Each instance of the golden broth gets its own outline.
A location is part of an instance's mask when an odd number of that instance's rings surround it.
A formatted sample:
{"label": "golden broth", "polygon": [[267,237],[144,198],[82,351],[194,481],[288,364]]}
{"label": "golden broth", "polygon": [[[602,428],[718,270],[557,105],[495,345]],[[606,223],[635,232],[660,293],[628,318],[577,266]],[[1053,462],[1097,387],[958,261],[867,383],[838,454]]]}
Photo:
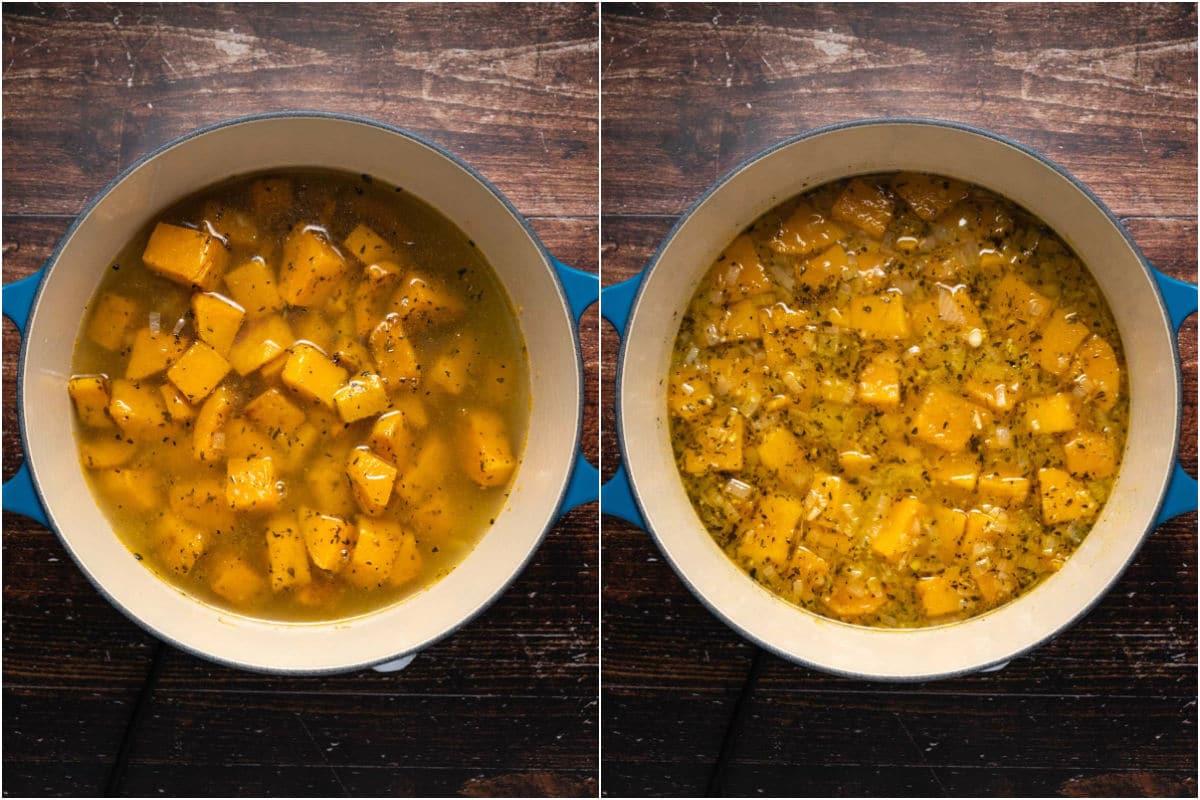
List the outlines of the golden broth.
{"label": "golden broth", "polygon": [[948,179],[918,174],[880,174],[844,180],[814,189],[765,213],[731,243],[707,272],[688,307],[673,350],[668,406],[674,452],[687,493],[706,527],[732,560],[758,582],[794,604],[835,619],[880,627],[917,627],[970,617],[1010,601],[1059,569],[1087,534],[1109,495],[1123,452],[1129,415],[1124,363],[1115,321],[1097,284],[1068,246],[1038,219],[991,192]]}
{"label": "golden broth", "polygon": [[368,178],[329,171],[283,171],[231,180],[198,193],[160,214],[114,259],[85,315],[74,353],[72,391],[82,463],[96,499],[133,555],[171,584],[215,604],[254,616],[286,620],[331,619],[372,611],[434,582],[454,568],[484,534],[505,501],[523,450],[530,408],[527,357],[517,320],[503,286],[472,241],[437,211],[402,190]]}

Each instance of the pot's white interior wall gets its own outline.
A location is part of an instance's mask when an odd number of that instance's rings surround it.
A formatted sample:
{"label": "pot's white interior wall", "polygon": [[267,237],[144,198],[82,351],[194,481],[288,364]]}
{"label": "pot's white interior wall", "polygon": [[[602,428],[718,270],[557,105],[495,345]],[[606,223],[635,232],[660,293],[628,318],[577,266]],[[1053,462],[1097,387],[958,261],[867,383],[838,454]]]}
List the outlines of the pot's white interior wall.
{"label": "pot's white interior wall", "polygon": [[[47,278],[28,330],[22,401],[27,454],[53,522],[83,568],[115,602],[159,634],[201,654],[254,667],[284,670],[323,670],[381,660],[417,648],[451,630],[484,605],[517,573],[551,524],[574,459],[581,402],[581,378],[569,312],[539,248],[513,213],[472,175],[425,144],[374,126],[329,118],[300,117],[257,120],[225,127],[189,140],[162,153],[113,189],[74,232]],[[500,276],[519,315],[530,358],[533,406],[524,460],[511,499],[488,534],[460,567],[434,586],[384,611],[340,623],[291,625],[250,620],[197,603],[150,575],[122,546],[97,508],[78,499],[90,496],[77,459],[71,431],[72,412],[65,389],[75,337],[86,306],[108,262],[154,213],[208,184],[246,172],[288,166],[327,167],[368,174],[406,189],[449,216],[474,240]]]}
{"label": "pot's white interior wall", "polygon": [[[667,243],[653,272],[646,278],[626,336],[619,405],[624,459],[647,520],[665,553],[690,587],[727,622],[778,653],[835,671],[891,677],[945,674],[1005,660],[1068,624],[1107,588],[1131,558],[1152,520],[1172,465],[1171,455],[1178,417],[1178,385],[1172,355],[1172,333],[1158,302],[1152,281],[1117,228],[1084,194],[1057,172],[1010,145],[966,131],[922,124],[886,123],[826,132],[781,148],[741,170],[704,201]],[[673,460],[665,414],[665,376],[679,321],[698,281],[723,247],[744,227],[775,204],[815,186],[849,175],[901,169],[945,174],[982,185],[1007,196],[1045,220],[1074,247],[1100,283],[1116,315],[1131,373],[1132,419],[1123,468],[1112,497],[1095,528],[1064,569],[1022,599],[974,620],[917,632],[886,632],[831,622],[779,600],[739,571],[708,536],[686,497]]]}

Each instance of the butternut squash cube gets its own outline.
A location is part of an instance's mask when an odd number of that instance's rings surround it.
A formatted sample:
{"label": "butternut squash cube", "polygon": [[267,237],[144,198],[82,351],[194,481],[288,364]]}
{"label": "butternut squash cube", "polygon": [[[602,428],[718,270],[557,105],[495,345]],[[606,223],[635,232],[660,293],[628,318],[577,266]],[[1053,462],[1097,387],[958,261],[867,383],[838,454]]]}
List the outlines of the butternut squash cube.
{"label": "butternut squash cube", "polygon": [[812,352],[815,344],[815,336],[808,328],[808,314],[801,310],[794,310],[781,302],[759,309],[759,326],[768,365],[778,374],[783,370],[794,365],[803,357]]}
{"label": "butternut squash cube", "polygon": [[787,255],[806,256],[830,246],[845,235],[844,229],[804,202],[800,202],[771,241],[767,242],[774,251]]}
{"label": "butternut squash cube", "polygon": [[759,320],[759,305],[751,300],[741,300],[728,307],[723,313],[720,328],[721,342],[736,342],[753,340],[761,338],[761,332]]}
{"label": "butternut squash cube", "polygon": [[163,562],[171,569],[180,574],[185,574],[191,571],[197,561],[207,548],[210,538],[205,529],[191,524],[170,513],[161,518],[157,526],[159,537],[158,553]]}
{"label": "butternut squash cube", "polygon": [[188,348],[190,341],[187,337],[162,331],[155,333],[149,328],[143,328],[136,333],[126,370],[125,377],[130,380],[139,380],[153,375],[164,370],[178,359]]}
{"label": "butternut squash cube", "polygon": [[455,395],[461,394],[471,382],[474,366],[473,355],[478,352],[478,344],[470,336],[458,338],[448,351],[444,352],[435,359],[427,373],[430,386],[448,394]]}
{"label": "butternut squash cube", "polygon": [[839,452],[838,457],[839,463],[842,473],[850,477],[860,477],[868,475],[876,468],[876,458],[870,454],[857,449],[844,449]]}
{"label": "butternut squash cube", "polygon": [[225,443],[224,454],[227,459],[232,460],[254,457],[267,457],[278,458],[275,446],[275,440],[265,435],[250,424],[247,420],[240,418],[230,419],[225,428]]}
{"label": "butternut squash cube", "polygon": [[1102,433],[1079,431],[1063,445],[1067,470],[1078,477],[1106,478],[1116,473],[1117,457],[1111,439]]}
{"label": "butternut squash cube", "polygon": [[437,545],[450,539],[455,532],[459,515],[453,504],[453,499],[449,493],[440,493],[432,496],[419,506],[408,510],[407,516],[414,532],[425,545]]}
{"label": "butternut squash cube", "polygon": [[1099,512],[1100,505],[1090,493],[1084,484],[1064,470],[1053,468],[1044,468],[1038,471],[1038,477],[1043,521],[1049,525],[1081,519],[1092,518]]}
{"label": "butternut squash cube", "polygon": [[929,551],[944,564],[950,564],[954,559],[965,531],[968,514],[960,510],[941,506],[934,506],[930,525],[927,530]]}
{"label": "butternut squash cube", "polygon": [[860,373],[858,385],[858,398],[861,402],[880,408],[896,408],[901,402],[900,373],[894,359],[884,354],[870,360]]}
{"label": "butternut squash cube", "polygon": [[982,378],[972,378],[963,385],[967,394],[977,401],[983,403],[992,411],[1003,413],[1012,410],[1023,397],[1024,389],[1021,383],[1016,380],[986,380]]}
{"label": "butternut squash cube", "polygon": [[268,432],[277,430],[291,434],[306,421],[306,413],[290,401],[277,388],[271,388],[262,392],[248,403],[244,410],[245,416],[252,421],[261,429]]}
{"label": "butternut squash cube", "polygon": [[712,409],[714,402],[713,392],[709,383],[701,374],[697,367],[681,364],[673,368],[668,388],[668,405],[673,415],[685,419],[693,419],[706,413]]}
{"label": "butternut squash cube", "polygon": [[279,284],[280,294],[287,303],[296,306],[308,306],[320,304],[337,290],[340,279],[346,268],[345,259],[329,242],[323,230],[313,226],[297,225],[284,241]]}
{"label": "butternut squash cube", "polygon": [[191,305],[198,337],[223,356],[228,356],[245,316],[245,311],[240,305],[216,293],[199,293],[192,296]]}
{"label": "butternut squash cube", "polygon": [[218,462],[224,455],[224,428],[233,410],[233,393],[228,387],[222,386],[209,396],[201,408],[194,425],[193,442],[193,454],[197,460],[208,462]]}
{"label": "butternut squash cube", "polygon": [[282,513],[273,515],[268,521],[265,535],[268,555],[268,572],[270,576],[271,588],[275,592],[310,583],[312,579],[305,539],[300,530],[295,515]]}
{"label": "butternut squash cube", "polygon": [[356,339],[345,336],[341,336],[334,342],[332,356],[336,363],[343,365],[354,371],[369,371],[373,365],[372,357],[366,347]]}
{"label": "butternut squash cube", "polygon": [[308,554],[312,561],[318,568],[336,573],[350,562],[351,553],[358,536],[358,529],[341,518],[303,507],[300,512],[300,524]]}
{"label": "butternut squash cube", "polygon": [[956,393],[944,387],[935,385],[924,393],[916,418],[913,423],[916,438],[949,452],[958,452],[964,449],[972,437],[981,433],[992,417],[989,411],[963,398]]}
{"label": "butternut squash cube", "polygon": [[961,612],[968,608],[969,600],[958,588],[963,582],[961,577],[949,577],[949,571],[940,575],[919,579],[916,585],[917,594],[927,615],[931,617],[938,617]]}
{"label": "butternut squash cube", "polygon": [[273,315],[255,321],[246,328],[232,347],[229,354],[229,364],[242,376],[248,375],[284,355],[285,351],[294,343],[295,338],[289,324],[282,316]]}
{"label": "butternut squash cube", "polygon": [[462,465],[467,475],[480,486],[487,487],[502,485],[509,479],[516,465],[504,419],[494,409],[476,408],[467,411],[459,436]]}
{"label": "butternut squash cube", "polygon": [[719,419],[712,419],[696,427],[694,433],[694,445],[685,451],[685,471],[692,474],[701,474],[712,471],[739,471],[743,468],[744,420],[740,413],[733,411],[729,415]]}
{"label": "butternut squash cube", "polygon": [[1049,434],[1061,433],[1073,430],[1077,424],[1074,398],[1069,393],[1060,393],[1043,397],[1033,397],[1026,402],[1025,409],[1026,428],[1034,433]]}
{"label": "butternut squash cube", "polygon": [[274,272],[262,257],[255,257],[225,274],[225,286],[232,298],[245,312],[251,318],[270,314],[283,308],[285,304],[278,289]]}
{"label": "butternut squash cube", "polygon": [[410,425],[406,422],[404,413],[398,411],[391,411],[380,416],[374,424],[367,444],[384,459],[399,469],[406,467],[411,460],[415,437]]}
{"label": "butternut squash cube", "polygon": [[238,556],[229,553],[222,556],[207,570],[210,577],[210,586],[214,592],[235,606],[245,606],[267,590],[267,582],[256,569]]}
{"label": "butternut squash cube", "polygon": [[978,455],[973,453],[945,453],[933,459],[929,471],[930,476],[935,482],[967,491],[974,491],[977,485],[980,469],[980,463]]}
{"label": "butternut squash cube", "polygon": [[846,499],[846,485],[840,476],[818,472],[815,476],[811,487],[804,500],[805,519],[810,522],[819,520],[836,527],[845,520],[845,511],[842,506]]}
{"label": "butternut squash cube", "polygon": [[730,303],[772,290],[772,283],[750,237],[742,233],[725,250],[717,260],[718,268],[713,277],[713,288],[721,292],[726,303]]}
{"label": "butternut squash cube", "polygon": [[338,390],[346,381],[347,371],[338,366],[316,347],[301,341],[292,347],[291,352],[282,372],[282,382],[306,398],[317,401],[332,409],[335,403],[335,396]]}
{"label": "butternut squash cube", "polygon": [[392,310],[397,313],[402,321],[428,325],[435,325],[453,321],[461,318],[465,312],[465,306],[461,297],[437,281],[416,272],[411,272],[402,278],[392,300]]}
{"label": "butternut squash cube", "polygon": [[164,382],[159,388],[169,418],[175,422],[187,422],[195,417],[196,411],[193,407],[174,385]]}
{"label": "butternut squash cube", "polygon": [[390,405],[385,385],[379,375],[363,371],[355,376],[335,392],[335,400],[340,417],[348,423],[383,413]]}
{"label": "butternut squash cube", "polygon": [[118,510],[137,513],[143,513],[156,508],[161,504],[161,492],[156,475],[152,470],[122,467],[94,472],[94,479],[107,499],[114,502]]}
{"label": "butternut squash cube", "polygon": [[1072,358],[1079,346],[1089,334],[1088,328],[1077,321],[1077,312],[1060,309],[1052,314],[1041,330],[1041,338],[1032,346],[1032,353],[1038,364],[1044,369],[1054,375],[1062,375],[1070,367]]}
{"label": "butternut squash cube", "polygon": [[230,507],[237,511],[257,512],[272,511],[277,508],[282,498],[273,458],[269,456],[249,456],[240,458],[230,458],[227,463],[227,475],[226,496]]}
{"label": "butternut squash cube", "polygon": [[1111,345],[1103,338],[1097,335],[1092,336],[1083,343],[1076,354],[1074,364],[1076,382],[1088,400],[1105,410],[1111,409],[1120,397],[1121,375],[1116,354]]}
{"label": "butternut squash cube", "polygon": [[978,482],[978,490],[981,495],[992,500],[1001,505],[1011,506],[1023,502],[1028,495],[1031,481],[1016,466],[1007,466],[981,476]]}
{"label": "butternut squash cube", "polygon": [[405,334],[404,327],[399,318],[389,314],[372,332],[369,340],[371,351],[378,373],[387,383],[392,390],[409,381],[415,381],[420,377],[421,368],[412,344]]}
{"label": "butternut squash cube", "polygon": [[415,536],[408,532],[402,532],[398,542],[396,557],[392,564],[389,582],[392,587],[400,586],[411,581],[419,575],[423,566],[423,560],[419,550],[418,543]]}
{"label": "butternut squash cube", "polygon": [[872,551],[890,561],[897,562],[904,558],[915,545],[919,531],[919,518],[924,512],[924,507],[918,498],[910,496],[893,503],[880,521],[871,542]]}
{"label": "butternut squash cube", "polygon": [[361,516],[356,519],[358,531],[357,542],[352,552],[350,564],[346,576],[351,583],[365,589],[380,588],[388,584],[393,566],[400,551],[402,541],[408,536],[396,522],[390,520]]}
{"label": "butternut squash cube", "polygon": [[390,499],[397,476],[397,468],[380,458],[367,448],[362,447],[353,449],[348,460],[346,472],[359,507],[366,513],[374,516],[383,513]]}
{"label": "butternut squash cube", "polygon": [[812,599],[816,597],[818,592],[829,582],[830,566],[826,560],[810,550],[802,546],[795,546],[790,563],[795,572],[797,579],[801,582],[800,595],[802,599]]}
{"label": "butternut squash cube", "polygon": [[854,225],[878,240],[882,237],[892,219],[894,211],[894,200],[880,188],[860,178],[855,178],[850,181],[834,203],[831,212],[833,219],[846,224]]}
{"label": "butternut squash cube", "polygon": [[167,427],[168,421],[167,413],[159,392],[149,385],[126,380],[116,380],[111,383],[110,401],[108,407],[108,415],[127,436],[139,440],[157,436]]}
{"label": "butternut squash cube", "polygon": [[119,350],[123,347],[126,335],[139,312],[139,304],[134,300],[108,290],[100,295],[92,312],[85,332],[89,339],[104,348],[111,351]]}
{"label": "butternut squash cube", "polygon": [[860,296],[851,298],[846,315],[846,325],[857,330],[866,339],[904,339],[910,337],[911,329],[903,296],[895,292],[886,292],[878,295]]}
{"label": "butternut squash cube", "polygon": [[183,521],[193,526],[212,532],[224,533],[232,531],[236,523],[236,516],[228,503],[226,496],[224,476],[220,479],[203,477],[187,482],[175,482],[170,486],[168,499],[170,512]]}
{"label": "butternut squash cube", "polygon": [[199,341],[192,344],[188,349],[167,371],[167,377],[184,395],[190,403],[195,404],[207,397],[221,382],[230,369],[230,363],[219,353],[205,342]]}
{"label": "butternut squash cube", "polygon": [[738,556],[758,566],[770,561],[781,567],[788,562],[795,529],[803,515],[804,507],[802,501],[783,495],[767,495],[762,498],[749,521],[741,526],[739,533]]}
{"label": "butternut squash cube", "polygon": [[435,432],[431,432],[425,439],[412,465],[406,469],[397,482],[396,491],[409,506],[422,506],[432,498],[442,493],[446,481],[457,473],[458,465],[454,460],[454,456],[449,445],[443,437]]}
{"label": "butternut squash cube", "polygon": [[398,252],[391,244],[367,225],[359,223],[343,241],[344,252],[350,254],[365,265],[372,265],[381,261],[396,263],[399,259]]}
{"label": "butternut squash cube", "polygon": [[85,375],[72,377],[68,383],[68,392],[74,404],[77,415],[84,425],[97,428],[111,428],[113,423],[107,414],[107,408],[111,400],[109,382],[105,375]]}
{"label": "butternut squash cube", "polygon": [[205,204],[203,211],[203,219],[209,229],[225,239],[231,245],[243,247],[253,247],[259,243],[259,232],[253,218],[248,214],[215,201],[210,201]]}
{"label": "butternut squash cube", "polygon": [[817,255],[798,263],[795,268],[795,280],[798,285],[813,291],[835,284],[841,279],[843,272],[849,268],[849,258],[844,248],[839,244],[834,244]]}
{"label": "butternut squash cube", "polygon": [[798,439],[786,426],[771,426],[764,431],[757,449],[760,463],[768,469],[774,472],[785,480],[804,471],[806,461],[803,449]]}
{"label": "butternut squash cube", "polygon": [[930,221],[940,216],[952,206],[967,197],[968,191],[967,185],[957,180],[921,173],[900,173],[893,177],[890,183],[891,189],[905,201],[915,214],[923,220]]}
{"label": "butternut squash cube", "polygon": [[151,270],[177,283],[209,292],[216,288],[228,263],[228,250],[221,240],[207,231],[201,231],[159,222],[154,229],[142,257],[144,263]]}
{"label": "butternut squash cube", "polygon": [[82,439],[79,446],[81,461],[88,469],[106,469],[120,466],[131,460],[138,450],[138,443],[125,438],[120,434],[108,433]]}
{"label": "butternut squash cube", "polygon": [[991,306],[996,310],[996,318],[1005,321],[1006,325],[1004,331],[1010,335],[1023,336],[1038,328],[1054,309],[1054,301],[1038,292],[1015,274],[1008,273],[1003,276],[993,289]]}
{"label": "butternut squash cube", "polygon": [[353,513],[357,508],[353,490],[346,472],[345,457],[336,457],[331,453],[320,453],[305,470],[305,482],[318,508],[323,512],[344,518]]}

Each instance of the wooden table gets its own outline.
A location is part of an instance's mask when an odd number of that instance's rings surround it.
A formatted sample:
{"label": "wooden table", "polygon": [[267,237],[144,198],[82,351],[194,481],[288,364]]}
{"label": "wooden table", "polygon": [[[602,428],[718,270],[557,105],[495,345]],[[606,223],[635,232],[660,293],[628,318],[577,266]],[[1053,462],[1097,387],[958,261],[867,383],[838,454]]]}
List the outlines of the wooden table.
{"label": "wooden table", "polygon": [[[683,586],[645,534],[611,517],[603,517],[602,672],[602,785],[608,795],[1179,794],[1196,794],[1196,517],[1194,513],[1157,529],[1119,583],[1079,625],[1000,672],[920,685],[886,685],[836,678],[793,665],[751,646],[708,613]],[[807,6],[788,4],[764,6],[605,6],[602,12],[602,259],[605,285],[640,271],[676,218],[704,189],[742,160],[790,134],[837,121],[888,115],[930,116],[976,124],[1013,137],[1049,155],[1090,186],[1120,216],[1153,264],[1175,276],[1196,282],[1196,6]],[[1193,317],[1180,341],[1187,390],[1182,461],[1196,473],[1196,325]],[[619,460],[609,398],[605,398],[602,450],[608,475]],[[605,385],[611,385],[617,341],[606,329],[602,349]]]}
{"label": "wooden table", "polygon": [[[217,667],[159,643],[108,605],[76,568],[51,531],[11,514],[3,524],[3,794],[541,795],[597,793],[597,512],[594,504],[569,514],[555,527],[525,573],[489,611],[398,674],[357,673],[325,678],[268,677]],[[279,109],[308,108],[362,114],[408,128],[451,149],[487,175],[527,216],[552,253],[581,269],[597,270],[597,12],[595,6],[6,6],[4,20],[4,281],[36,271],[87,200],[129,163],[178,134],[235,115]],[[7,322],[3,342],[5,480],[21,462],[13,398],[19,338]],[[596,459],[596,391],[590,392],[586,439]],[[596,376],[597,340],[585,338],[585,361]],[[583,327],[595,332],[594,310]]]}

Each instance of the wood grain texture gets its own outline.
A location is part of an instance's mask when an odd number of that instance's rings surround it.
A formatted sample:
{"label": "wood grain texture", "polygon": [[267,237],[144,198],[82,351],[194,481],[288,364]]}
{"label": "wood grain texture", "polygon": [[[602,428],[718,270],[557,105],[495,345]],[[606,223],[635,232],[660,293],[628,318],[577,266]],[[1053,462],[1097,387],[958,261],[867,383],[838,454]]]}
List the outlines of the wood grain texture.
{"label": "wood grain texture", "polygon": [[[905,687],[835,678],[759,652],[697,603],[646,534],[612,517],[603,517],[603,713],[602,792],[607,795],[713,794],[782,796],[959,795],[1196,795],[1197,517],[1190,513],[1155,530],[1119,582],[1078,625],[999,672]],[[602,272],[606,286],[637,274],[685,207],[739,161],[788,136],[837,121],[898,114],[947,118],[997,130],[1045,152],[1093,188],[1120,217],[1151,262],[1172,276],[1196,282],[1196,18],[1193,6],[671,5],[606,5],[602,12]],[[1178,338],[1185,390],[1180,461],[1196,473],[1196,321],[1193,316]],[[602,404],[603,473],[610,476],[620,461],[610,394]],[[603,328],[601,348],[604,386],[611,386],[619,344],[611,327]]]}
{"label": "wood grain texture", "polygon": [[[509,592],[470,625],[425,652],[403,673],[290,678],[256,675],[217,666],[162,646],[110,606],[83,577],[53,533],[13,514],[4,517],[4,790],[5,795],[169,794],[333,796],[364,795],[586,795],[597,793],[597,510],[593,504],[565,515]],[[597,13],[594,5],[480,5],[194,6],[6,6],[4,15],[3,236],[5,283],[36,272],[87,200],[128,164],[174,136],[233,115],[306,107],[368,116],[408,128],[451,149],[493,181],[527,217],[551,253],[578,268],[597,272]],[[22,459],[13,397],[20,337],[4,323],[3,474],[10,478]],[[598,335],[595,310],[581,324],[588,391],[584,451],[598,458]]]}

